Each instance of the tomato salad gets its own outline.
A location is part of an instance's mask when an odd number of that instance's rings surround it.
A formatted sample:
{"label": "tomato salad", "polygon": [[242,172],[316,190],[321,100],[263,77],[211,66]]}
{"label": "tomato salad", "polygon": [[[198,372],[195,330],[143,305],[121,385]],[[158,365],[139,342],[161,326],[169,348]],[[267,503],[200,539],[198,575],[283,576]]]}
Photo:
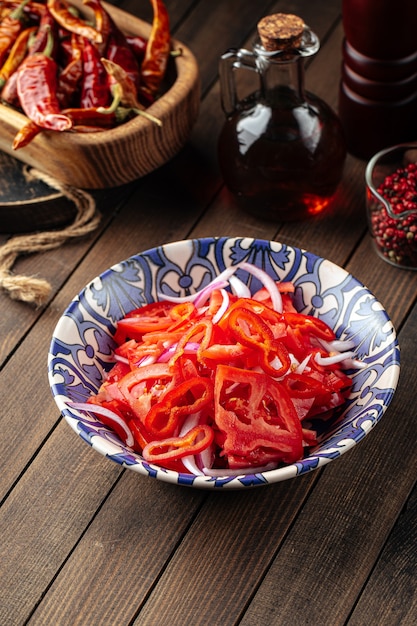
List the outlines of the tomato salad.
{"label": "tomato salad", "polygon": [[[114,338],[117,346],[114,352],[115,363],[98,390],[86,403],[73,403],[71,407],[96,414],[103,423],[115,431],[124,444],[141,454],[144,460],[166,468],[198,475],[220,475],[252,473],[292,463],[303,458],[305,449],[317,444],[317,434],[311,427],[312,418],[326,419],[342,406],[352,386],[352,380],[344,370],[363,366],[355,358],[351,342],[338,340],[330,327],[318,318],[297,312],[293,304],[294,286],[291,282],[275,282],[262,270],[248,263],[242,263],[223,272],[199,293],[184,298],[165,298],[132,311],[119,321]],[[253,294],[235,274],[239,267],[259,279],[263,286]]]}

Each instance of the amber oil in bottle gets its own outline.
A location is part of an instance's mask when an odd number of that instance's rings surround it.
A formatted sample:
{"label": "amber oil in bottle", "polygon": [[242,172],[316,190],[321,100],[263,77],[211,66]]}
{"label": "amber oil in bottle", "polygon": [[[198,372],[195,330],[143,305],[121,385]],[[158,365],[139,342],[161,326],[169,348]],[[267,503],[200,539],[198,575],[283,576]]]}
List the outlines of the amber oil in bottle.
{"label": "amber oil in bottle", "polygon": [[[220,63],[220,76],[222,92],[222,104],[226,114],[226,120],[219,139],[219,161],[225,184],[234,195],[241,207],[261,217],[277,220],[299,220],[322,213],[329,206],[341,179],[346,153],[343,131],[338,117],[324,101],[304,89],[304,58],[316,53],[319,48],[318,37],[295,15],[277,14],[264,18],[258,25],[259,40],[254,44],[253,53],[246,50],[230,51],[223,56]],[[233,71],[242,68],[254,69],[259,76],[260,89],[237,102]]]}

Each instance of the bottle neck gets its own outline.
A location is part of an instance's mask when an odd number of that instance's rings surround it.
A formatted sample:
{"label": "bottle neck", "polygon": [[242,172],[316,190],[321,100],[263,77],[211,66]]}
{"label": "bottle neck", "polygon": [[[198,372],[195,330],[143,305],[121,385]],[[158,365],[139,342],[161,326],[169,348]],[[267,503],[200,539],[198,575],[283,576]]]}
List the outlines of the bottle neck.
{"label": "bottle neck", "polygon": [[261,90],[261,95],[271,106],[294,107],[305,101],[304,78],[304,58],[315,55],[319,49],[320,43],[318,38],[311,29],[305,28],[301,39],[296,46],[273,51],[266,51],[260,43],[259,39],[254,42],[253,51],[256,67],[260,78]]}
{"label": "bottle neck", "polygon": [[304,65],[302,57],[293,57],[287,59],[279,58],[280,59],[267,58],[260,56],[257,60],[257,65],[260,79],[261,91],[261,96],[268,105],[284,108],[288,108],[300,105],[305,100],[304,81]]}

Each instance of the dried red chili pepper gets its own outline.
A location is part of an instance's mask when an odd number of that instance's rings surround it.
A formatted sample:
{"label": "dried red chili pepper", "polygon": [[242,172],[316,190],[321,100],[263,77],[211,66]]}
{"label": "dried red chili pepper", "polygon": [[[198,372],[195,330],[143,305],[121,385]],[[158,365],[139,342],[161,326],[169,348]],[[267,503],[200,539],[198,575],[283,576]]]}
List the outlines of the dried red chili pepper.
{"label": "dried red chili pepper", "polygon": [[27,54],[29,39],[36,32],[37,28],[36,26],[23,30],[17,37],[13,45],[5,62],[0,70],[0,89],[4,86],[6,82],[17,69]]}
{"label": "dried red chili pepper", "polygon": [[57,88],[57,65],[54,59],[49,56],[53,46],[53,39],[51,33],[44,51],[26,57],[17,70],[17,89],[21,107],[29,119],[43,128],[59,131],[69,130],[72,126],[71,120],[66,116],[62,114],[56,94]]}
{"label": "dried red chili pepper", "polygon": [[136,36],[126,36],[126,41],[129,46],[132,50],[136,58],[137,62],[141,65],[143,61],[145,54],[148,40],[138,35]]}
{"label": "dried red chili pepper", "polygon": [[42,130],[42,128],[32,121],[30,121],[22,127],[18,132],[14,138],[12,146],[13,150],[17,150],[22,148],[28,145]]}
{"label": "dried red chili pepper", "polygon": [[[84,127],[86,133],[88,128],[91,130],[100,129],[111,128],[115,126],[123,120],[118,117],[119,112],[107,114],[99,111],[96,107],[84,108],[79,108],[75,107],[71,108],[63,109],[62,113],[68,116],[72,121],[74,129],[78,130],[80,126]],[[126,108],[126,117],[129,113]]]}
{"label": "dried red chili pepper", "polygon": [[[139,109],[143,109],[143,106],[139,102],[137,98],[137,93],[135,85],[125,70],[115,62],[103,57],[101,61],[110,79],[110,86],[114,98],[118,97],[120,103],[124,105]],[[118,85],[121,89],[116,89]]]}
{"label": "dried red chili pepper", "polygon": [[[37,22],[43,14],[46,8],[45,5],[40,2],[37,2],[33,0],[29,0],[24,7],[24,12],[27,17],[32,21]],[[1,5],[1,9],[0,18],[4,11],[4,17],[13,10],[19,7],[21,3],[19,0],[2,0]]]}
{"label": "dried red chili pepper", "polygon": [[83,19],[73,14],[66,5],[58,0],[47,0],[47,7],[55,19],[64,29],[82,36],[94,43],[98,44],[102,43],[102,35],[92,26]]}
{"label": "dried red chili pepper", "polygon": [[8,79],[5,84],[1,92],[1,98],[2,102],[6,103],[12,106],[19,106],[18,96],[17,89],[17,71],[15,71]]}
{"label": "dried red chili pepper", "polygon": [[93,10],[96,30],[101,34],[102,40],[100,43],[95,43],[100,53],[103,54],[107,46],[108,38],[114,26],[113,20],[103,6],[100,0],[84,0],[84,4]]}
{"label": "dried red chili pepper", "polygon": [[133,52],[127,43],[122,33],[116,29],[110,33],[108,40],[105,57],[111,61],[122,67],[129,77],[134,85],[137,92],[140,82],[140,72],[139,65]]}
{"label": "dried red chili pepper", "polygon": [[103,44],[96,47],[104,57],[114,62],[124,69],[135,85],[137,90],[140,80],[139,65],[133,51],[129,46],[124,35],[117,26],[100,1],[101,0],[85,0],[85,4],[91,7],[94,13],[96,25],[96,29],[101,33],[103,40]]}
{"label": "dried red chili pepper", "polygon": [[147,118],[154,123],[160,126],[162,125],[161,121],[147,111],[144,110],[144,106],[138,101],[135,85],[125,70],[110,60],[102,58],[101,60],[104,67],[111,79],[110,84],[111,93],[113,97],[113,101],[107,109],[101,112],[115,112],[120,105],[126,106],[136,115],[140,115]]}
{"label": "dried red chili pepper", "polygon": [[75,98],[79,93],[83,76],[83,64],[81,38],[77,35],[73,33],[71,35],[71,49],[72,55],[70,60],[65,67],[59,74],[58,81],[57,96],[60,103],[61,107],[68,107],[75,104]]}
{"label": "dried red chili pepper", "polygon": [[141,85],[140,89],[142,93],[154,95],[158,92],[163,78],[165,74],[170,52],[171,42],[169,16],[163,0],[151,0],[154,14],[151,33],[147,45],[144,59],[141,68]]}
{"label": "dried red chili pepper", "polygon": [[24,0],[17,8],[13,10],[4,18],[2,20],[0,24],[0,65],[3,64],[11,47],[19,34],[24,27],[25,18],[24,9],[29,0]]}
{"label": "dried red chili pepper", "polygon": [[109,86],[108,76],[96,47],[87,39],[82,38],[82,54],[83,76],[81,89],[80,104],[80,108],[103,107],[107,107],[111,100],[111,94]]}
{"label": "dried red chili pepper", "polygon": [[36,35],[30,43],[29,50],[29,54],[33,54],[43,51],[48,43],[49,33],[51,33],[53,38],[53,47],[51,53],[52,58],[56,58],[58,37],[57,34],[57,25],[53,17],[46,6],[39,22],[39,27]]}

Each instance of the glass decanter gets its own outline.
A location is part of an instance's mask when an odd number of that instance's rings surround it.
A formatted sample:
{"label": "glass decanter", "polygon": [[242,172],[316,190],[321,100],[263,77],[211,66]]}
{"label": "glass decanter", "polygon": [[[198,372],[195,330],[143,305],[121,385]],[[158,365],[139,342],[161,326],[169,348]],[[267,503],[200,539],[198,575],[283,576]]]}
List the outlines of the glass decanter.
{"label": "glass decanter", "polygon": [[[346,153],[346,146],[339,118],[324,101],[304,89],[304,59],[315,54],[320,46],[317,36],[295,15],[276,14],[265,18],[258,24],[259,37],[251,50],[230,50],[221,57],[219,68],[222,104],[226,119],[218,144],[219,163],[225,183],[241,207],[258,216],[275,220],[297,220],[323,213],[330,205],[342,176]],[[237,98],[236,71],[241,69],[255,71],[259,78],[259,89],[241,100]]]}

